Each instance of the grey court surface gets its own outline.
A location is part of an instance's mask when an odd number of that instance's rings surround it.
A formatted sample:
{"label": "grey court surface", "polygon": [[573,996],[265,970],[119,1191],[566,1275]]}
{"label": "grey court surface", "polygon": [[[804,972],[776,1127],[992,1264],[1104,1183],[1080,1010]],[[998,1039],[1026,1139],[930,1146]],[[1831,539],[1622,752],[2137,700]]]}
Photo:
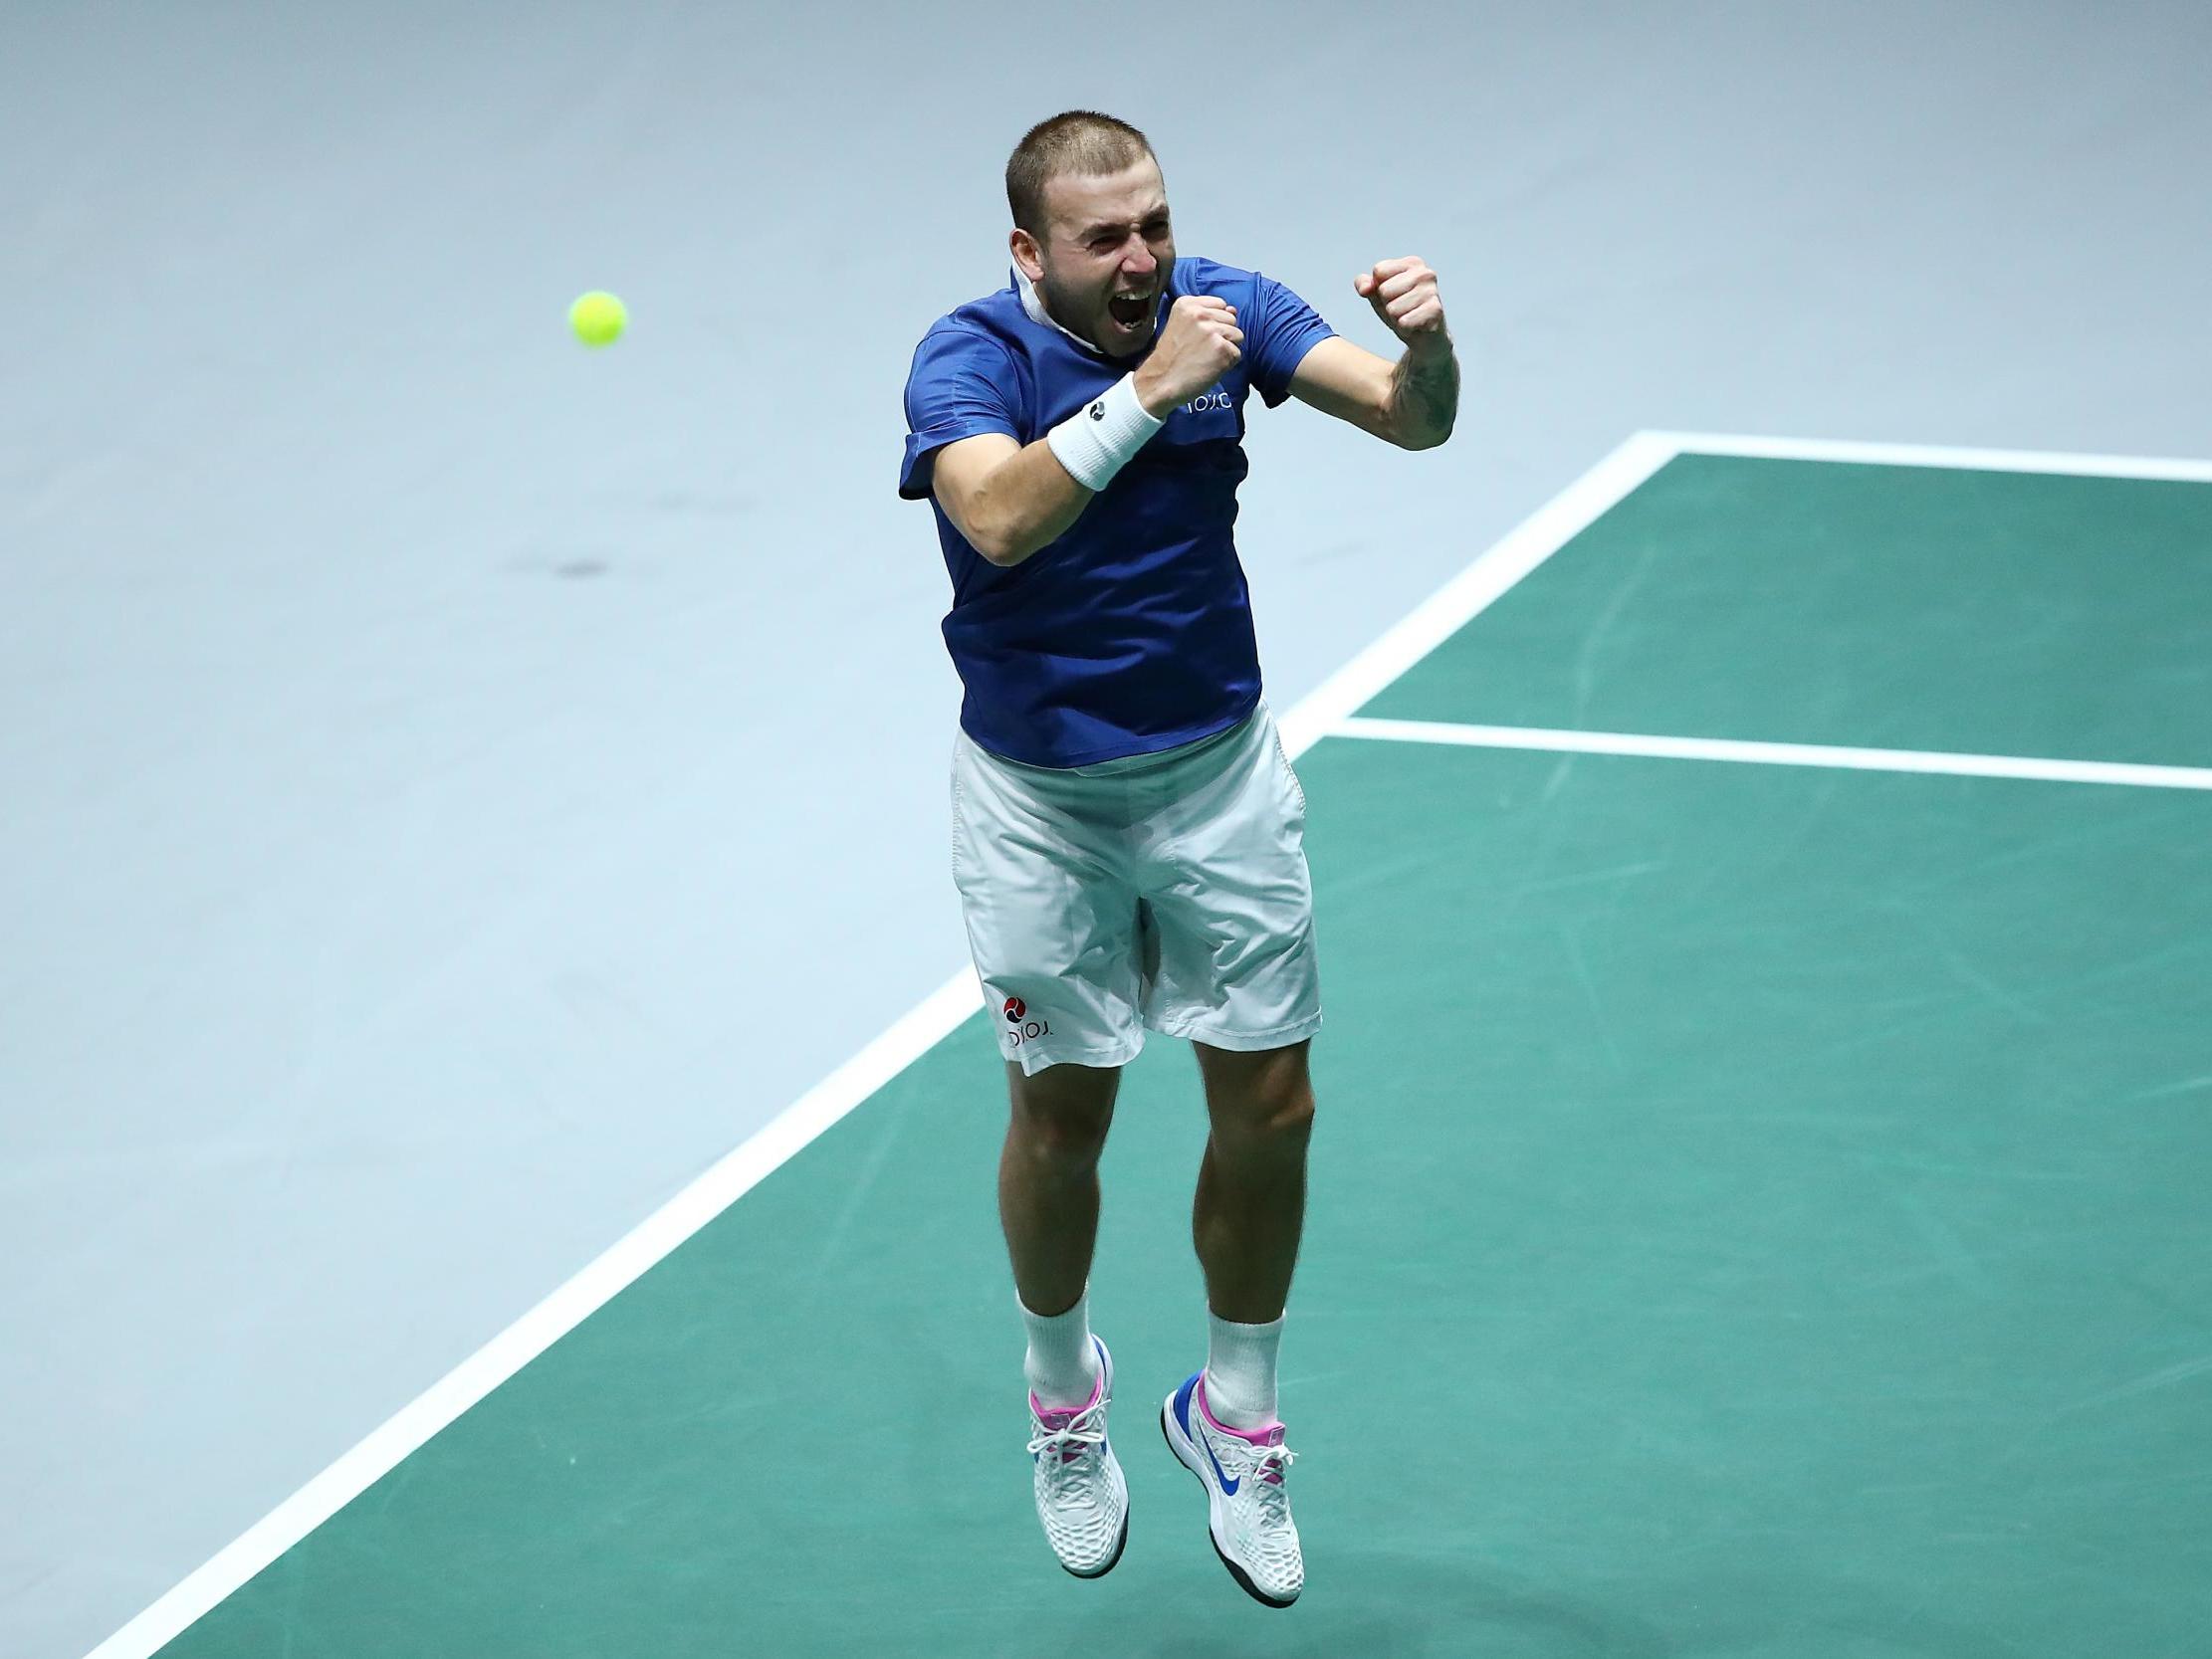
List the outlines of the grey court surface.
{"label": "grey court surface", "polygon": [[[1267,1650],[1313,1654],[2051,1654],[2182,1651],[2212,1613],[2195,1556],[2212,1515],[2200,1438],[2212,1295],[2212,675],[2196,620],[2212,612],[2212,470],[1990,456],[1971,466],[1687,452],[1650,438],[1629,445],[1287,718],[1305,786],[1333,1012],[1314,1054],[1323,1125],[1284,1380],[1309,1588]],[[1093,1319],[1116,1342],[1133,1542],[1109,1580],[1065,1580],[1036,1536],[1000,1346],[988,1187],[997,1126],[973,1095],[996,1063],[992,1011],[958,982],[577,1282],[105,1649],[101,1659],[166,1655],[1033,1654],[1042,1628],[1105,1653],[1247,1651],[1257,1613],[1213,1561],[1202,1499],[1149,1433],[1148,1415],[1204,1348],[1197,1278],[1181,1222],[1205,1122],[1183,1046],[1156,1039],[1137,1065],[1112,1141]],[[1971,649],[1984,594],[2064,624]]]}
{"label": "grey court surface", "polygon": [[[1269,271],[1362,344],[1388,346],[1349,283],[1372,260],[1414,251],[1437,267],[1469,384],[1451,445],[1405,457],[1296,406],[1254,421],[1241,522],[1271,703],[1285,711],[1635,429],[1659,426],[2154,456],[2212,454],[2200,286],[2212,18],[2198,5],[1269,6],[1264,20],[1151,4],[1088,14],[643,6],[128,7],[18,0],[0,28],[0,269],[16,305],[0,390],[0,1652],[77,1659],[415,1398],[929,994],[962,960],[941,813],[956,688],[935,632],[947,592],[922,510],[894,499],[900,380],[928,319],[1004,280],[999,168],[1024,124],[1071,104],[1116,109],[1153,134],[1188,250]],[[1979,594],[1953,649],[2031,651],[2056,620]],[[631,302],[632,333],[586,356],[559,326],[569,297],[598,285]],[[1838,725],[1837,743],[1950,739]],[[1596,606],[1597,663],[1622,640]]]}

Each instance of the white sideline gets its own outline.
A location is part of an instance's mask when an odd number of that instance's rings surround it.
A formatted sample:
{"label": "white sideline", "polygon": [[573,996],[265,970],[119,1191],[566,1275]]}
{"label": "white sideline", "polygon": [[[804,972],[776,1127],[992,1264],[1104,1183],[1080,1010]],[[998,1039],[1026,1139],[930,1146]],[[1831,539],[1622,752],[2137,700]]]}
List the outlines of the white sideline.
{"label": "white sideline", "polygon": [[2212,769],[2179,766],[1653,735],[1348,717],[1327,734],[1348,737],[1469,746],[2020,779],[2212,790]]}

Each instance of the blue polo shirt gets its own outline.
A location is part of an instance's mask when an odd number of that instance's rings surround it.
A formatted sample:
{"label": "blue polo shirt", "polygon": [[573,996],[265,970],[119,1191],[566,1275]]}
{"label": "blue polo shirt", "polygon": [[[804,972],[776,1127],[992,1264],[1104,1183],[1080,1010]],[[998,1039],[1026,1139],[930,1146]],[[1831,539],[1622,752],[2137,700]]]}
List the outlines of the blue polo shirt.
{"label": "blue polo shirt", "polygon": [[1027,446],[1149,357],[1110,358],[1053,323],[1016,268],[1005,288],[937,319],[919,341],[904,394],[908,433],[898,491],[904,500],[930,499],[954,596],[942,633],[965,688],[961,726],[980,746],[1025,764],[1068,768],[1166,749],[1226,729],[1253,711],[1262,690],[1247,585],[1232,539],[1237,488],[1249,470],[1241,445],[1246,397],[1255,388],[1269,408],[1282,404],[1303,354],[1334,331],[1293,292],[1257,273],[1182,255],[1160,300],[1154,341],[1176,297],[1217,295],[1235,309],[1242,357],[1210,389],[1168,413],[1164,424],[1059,537],[1010,569],[993,564],[974,549],[930,494],[935,451],[954,440],[999,431]]}

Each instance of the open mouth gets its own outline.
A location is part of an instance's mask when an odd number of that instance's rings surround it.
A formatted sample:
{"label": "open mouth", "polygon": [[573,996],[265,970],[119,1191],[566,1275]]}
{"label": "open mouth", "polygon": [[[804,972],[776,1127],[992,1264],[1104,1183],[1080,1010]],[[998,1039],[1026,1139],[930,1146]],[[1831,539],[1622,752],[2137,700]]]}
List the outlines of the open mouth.
{"label": "open mouth", "polygon": [[1151,314],[1154,295],[1147,293],[1128,297],[1116,295],[1109,298],[1109,312],[1113,319],[1125,329],[1136,328]]}

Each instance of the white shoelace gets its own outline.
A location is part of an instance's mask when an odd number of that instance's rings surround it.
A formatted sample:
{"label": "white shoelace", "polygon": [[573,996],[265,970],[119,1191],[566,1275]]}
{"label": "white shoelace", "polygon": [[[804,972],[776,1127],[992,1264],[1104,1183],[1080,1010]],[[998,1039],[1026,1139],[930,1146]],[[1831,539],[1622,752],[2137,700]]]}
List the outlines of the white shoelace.
{"label": "white shoelace", "polygon": [[1251,1476],[1255,1484],[1254,1497],[1271,1524],[1280,1525],[1284,1519],[1287,1500],[1286,1487],[1282,1478],[1297,1457],[1286,1445],[1258,1449]]}
{"label": "white shoelace", "polygon": [[1105,1439],[1105,1405],[1104,1401],[1077,1415],[1060,1429],[1048,1429],[1039,1424],[1026,1449],[1041,1459],[1050,1486],[1056,1488],[1070,1478],[1070,1471],[1087,1471],[1090,1466],[1082,1462],[1083,1455],[1097,1449]]}

